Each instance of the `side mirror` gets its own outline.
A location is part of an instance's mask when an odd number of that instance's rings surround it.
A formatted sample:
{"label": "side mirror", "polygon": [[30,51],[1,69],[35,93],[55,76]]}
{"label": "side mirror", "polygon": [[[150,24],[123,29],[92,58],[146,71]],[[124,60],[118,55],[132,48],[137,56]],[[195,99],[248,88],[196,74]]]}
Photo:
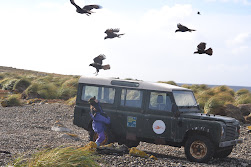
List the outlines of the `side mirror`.
{"label": "side mirror", "polygon": [[174,102],[172,105],[172,112],[176,115],[174,116],[179,117],[180,115],[180,113],[178,107]]}

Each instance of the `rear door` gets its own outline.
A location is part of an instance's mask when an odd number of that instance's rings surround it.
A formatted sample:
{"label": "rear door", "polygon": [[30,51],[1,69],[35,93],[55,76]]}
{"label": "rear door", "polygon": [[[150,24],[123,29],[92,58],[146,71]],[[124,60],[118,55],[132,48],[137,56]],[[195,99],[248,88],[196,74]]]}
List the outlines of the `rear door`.
{"label": "rear door", "polygon": [[116,132],[122,137],[124,137],[128,140],[136,140],[138,133],[139,130],[143,128],[144,124],[142,124],[143,113],[142,112],[143,101],[144,91],[142,90],[127,88],[120,88],[120,94],[118,108],[116,115],[116,119],[114,123],[116,126],[114,127]]}

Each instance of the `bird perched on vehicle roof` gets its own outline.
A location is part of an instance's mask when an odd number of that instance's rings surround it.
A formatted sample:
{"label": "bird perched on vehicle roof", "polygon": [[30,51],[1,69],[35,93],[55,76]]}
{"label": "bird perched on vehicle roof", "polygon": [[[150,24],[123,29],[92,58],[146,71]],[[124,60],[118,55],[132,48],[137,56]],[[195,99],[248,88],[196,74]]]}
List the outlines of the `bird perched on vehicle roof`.
{"label": "bird perched on vehicle roof", "polygon": [[210,48],[206,49],[206,43],[202,42],[197,46],[197,51],[194,52],[194,54],[198,53],[199,54],[204,54],[204,53],[209,55],[210,57],[213,53],[213,52],[212,48]]}
{"label": "bird perched on vehicle roof", "polygon": [[121,35],[125,35],[123,34],[116,34],[121,30],[117,29],[107,29],[104,33],[108,34],[107,35],[104,39],[111,38],[115,38],[116,37],[120,38]]}
{"label": "bird perched on vehicle roof", "polygon": [[100,54],[100,55],[96,57],[93,59],[94,63],[92,63],[88,66],[91,66],[95,68],[96,68],[96,72],[94,74],[98,75],[99,70],[102,69],[106,70],[110,69],[110,65],[109,64],[105,65],[101,65],[103,64],[103,60],[107,58],[106,57],[104,54]]}
{"label": "bird perched on vehicle roof", "polygon": [[93,13],[95,13],[90,10],[94,9],[98,9],[103,8],[99,5],[86,5],[82,8],[76,4],[74,0],[70,0],[71,4],[73,4],[76,8],[76,12],[81,14],[85,14],[89,16],[90,15]]}
{"label": "bird perched on vehicle roof", "polygon": [[177,24],[178,29],[174,32],[176,32],[180,31],[181,32],[185,32],[187,31],[192,32],[190,31],[195,31],[197,30],[190,29],[185,26],[184,26],[179,23],[180,24]]}

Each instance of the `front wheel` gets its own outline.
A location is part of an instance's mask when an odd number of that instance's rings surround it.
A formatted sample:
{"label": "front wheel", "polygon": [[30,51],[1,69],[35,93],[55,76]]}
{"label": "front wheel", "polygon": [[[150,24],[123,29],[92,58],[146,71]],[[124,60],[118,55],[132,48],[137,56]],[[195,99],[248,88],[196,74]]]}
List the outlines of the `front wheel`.
{"label": "front wheel", "polygon": [[211,159],[214,154],[214,146],[213,144],[208,137],[200,135],[194,135],[190,137],[189,137],[187,141],[186,140],[185,149],[185,153],[188,160],[191,161],[202,163],[203,162],[207,162]]}

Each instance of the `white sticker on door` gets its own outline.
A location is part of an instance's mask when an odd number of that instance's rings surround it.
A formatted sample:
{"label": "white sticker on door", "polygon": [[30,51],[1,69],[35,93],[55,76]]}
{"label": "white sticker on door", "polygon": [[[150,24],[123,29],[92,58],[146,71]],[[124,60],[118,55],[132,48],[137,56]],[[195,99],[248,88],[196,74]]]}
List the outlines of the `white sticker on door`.
{"label": "white sticker on door", "polygon": [[152,129],[153,127],[153,131],[157,134],[162,134],[165,130],[166,127],[164,122],[161,120],[156,120],[153,124]]}

